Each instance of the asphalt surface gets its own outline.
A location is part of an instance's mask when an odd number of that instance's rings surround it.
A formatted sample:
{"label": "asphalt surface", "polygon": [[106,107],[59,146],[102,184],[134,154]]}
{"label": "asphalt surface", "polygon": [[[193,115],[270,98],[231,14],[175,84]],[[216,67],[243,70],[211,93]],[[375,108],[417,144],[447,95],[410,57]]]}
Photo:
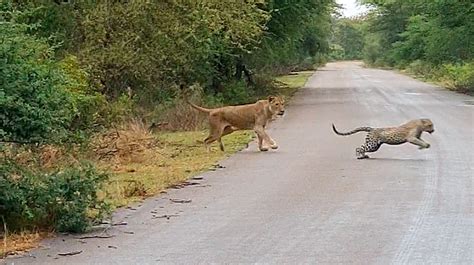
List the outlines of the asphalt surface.
{"label": "asphalt surface", "polygon": [[[114,236],[110,238],[77,239],[78,236],[63,236],[43,242],[42,247],[23,257],[10,257],[7,264],[88,264],[227,263],[388,264],[474,264],[474,210],[473,206],[474,154],[474,98],[445,90],[390,71],[363,68],[355,62],[331,63],[316,73],[291,101],[284,117],[272,124],[269,133],[281,146],[277,151],[258,152],[255,144],[221,163],[225,168],[204,174],[200,184],[169,192],[129,209],[121,210],[114,215],[114,223],[125,221],[128,225],[117,225],[96,234]],[[396,125],[416,118],[430,118],[434,123],[436,131],[431,135],[423,133],[422,138],[431,144],[431,149],[419,150],[415,145],[383,146],[367,160],[355,160],[355,148],[362,144],[364,132],[346,137],[336,136],[331,129],[331,123],[335,123],[340,131],[346,131],[358,126],[382,127]],[[170,199],[193,200],[188,203],[173,203]],[[75,251],[83,251],[73,256],[57,255]],[[170,218],[156,218],[165,215]]]}

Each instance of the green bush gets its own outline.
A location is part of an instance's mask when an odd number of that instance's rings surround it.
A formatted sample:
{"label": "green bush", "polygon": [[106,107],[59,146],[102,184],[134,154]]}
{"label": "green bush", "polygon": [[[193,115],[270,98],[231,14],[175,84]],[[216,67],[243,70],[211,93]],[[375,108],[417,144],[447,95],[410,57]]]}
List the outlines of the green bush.
{"label": "green bush", "polygon": [[70,129],[73,131],[86,131],[99,125],[107,125],[110,113],[105,96],[99,93],[96,87],[98,85],[91,84],[89,75],[81,66],[76,56],[71,55],[67,55],[59,62],[59,66],[63,72],[68,77],[65,81],[64,88],[71,98],[73,113],[74,111],[74,117]]}
{"label": "green bush", "polygon": [[444,75],[440,79],[445,81],[449,83],[453,87],[457,90],[462,91],[467,91],[474,92],[474,61],[469,63],[461,64],[446,64],[442,66],[443,71]]}
{"label": "green bush", "polygon": [[245,81],[233,81],[228,83],[224,85],[223,91],[217,95],[218,98],[222,98],[224,103],[233,105],[238,104],[251,103],[256,100],[255,93],[252,88],[246,85]]}
{"label": "green bush", "polygon": [[408,65],[406,69],[411,73],[415,75],[422,76],[424,76],[428,78],[432,77],[435,70],[435,66],[432,65],[420,60],[415,60]]}
{"label": "green bush", "polygon": [[98,172],[91,166],[87,164],[52,173],[44,173],[24,168],[10,161],[2,161],[0,168],[0,213],[5,221],[8,229],[13,230],[33,228],[54,228],[58,231],[75,232],[83,232],[96,220],[100,220],[108,211],[108,206],[96,195],[98,190],[107,176]]}
{"label": "green bush", "polygon": [[345,51],[343,47],[341,45],[337,44],[332,44],[330,47],[329,58],[332,60],[341,60],[345,59]]}
{"label": "green bush", "polygon": [[105,97],[96,91],[89,81],[89,76],[81,67],[76,57],[68,55],[58,62],[53,55],[54,51],[48,44],[46,39],[40,39],[27,33],[31,26],[17,23],[13,21],[1,22],[0,27],[2,38],[0,44],[0,83],[0,142],[39,143],[55,143],[74,140],[71,136],[78,136],[81,132],[89,130],[102,121],[108,113]]}
{"label": "green bush", "polygon": [[474,63],[472,62],[461,64],[445,64],[438,66],[419,60],[415,60],[409,64],[406,68],[408,72],[435,81],[439,81],[451,88],[463,92],[474,91]]}
{"label": "green bush", "polygon": [[65,91],[65,85],[69,82],[68,77],[52,59],[52,52],[45,40],[37,39],[25,33],[27,26],[9,22],[0,22],[1,37],[0,46],[0,142],[26,142],[35,143],[59,141],[66,139],[69,127],[74,114],[72,97]]}

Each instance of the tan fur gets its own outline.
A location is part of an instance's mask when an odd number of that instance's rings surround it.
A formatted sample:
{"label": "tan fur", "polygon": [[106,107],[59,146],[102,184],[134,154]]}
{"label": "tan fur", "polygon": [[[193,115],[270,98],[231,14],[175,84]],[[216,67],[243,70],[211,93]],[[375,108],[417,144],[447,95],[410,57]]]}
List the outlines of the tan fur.
{"label": "tan fur", "polygon": [[275,115],[283,115],[284,111],[284,100],[280,97],[271,96],[266,100],[260,100],[252,104],[233,106],[229,106],[213,109],[209,109],[198,106],[188,101],[191,106],[197,110],[208,114],[210,129],[210,135],[204,140],[207,150],[212,142],[217,141],[220,143],[220,149],[224,152],[224,147],[221,138],[226,135],[238,130],[243,130],[252,129],[256,132],[258,140],[258,146],[261,151],[266,151],[269,149],[263,146],[264,142],[269,143],[272,149],[276,149],[279,147],[276,143],[264,130],[269,121],[273,120]]}
{"label": "tan fur", "polygon": [[434,127],[432,121],[428,119],[418,119],[416,120],[412,120],[408,122],[397,127],[384,128],[376,129],[378,135],[384,139],[390,144],[390,140],[409,142],[413,144],[418,145],[421,149],[430,147],[430,145],[422,140],[421,137],[422,132],[426,132],[430,133],[434,132]]}

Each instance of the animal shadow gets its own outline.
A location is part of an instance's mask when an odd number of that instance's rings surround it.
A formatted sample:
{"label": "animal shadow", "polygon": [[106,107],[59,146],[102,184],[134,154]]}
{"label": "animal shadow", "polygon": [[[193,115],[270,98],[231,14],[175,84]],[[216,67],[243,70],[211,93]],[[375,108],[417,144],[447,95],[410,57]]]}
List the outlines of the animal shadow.
{"label": "animal shadow", "polygon": [[364,160],[384,161],[402,162],[424,162],[428,161],[426,159],[416,158],[396,158],[378,157],[380,158],[375,157],[371,157],[367,159]]}

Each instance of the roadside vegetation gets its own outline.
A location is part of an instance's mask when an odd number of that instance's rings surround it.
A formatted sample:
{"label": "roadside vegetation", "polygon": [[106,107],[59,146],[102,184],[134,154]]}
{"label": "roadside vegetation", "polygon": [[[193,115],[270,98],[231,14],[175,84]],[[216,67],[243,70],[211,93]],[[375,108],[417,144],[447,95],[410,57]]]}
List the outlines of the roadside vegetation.
{"label": "roadside vegetation", "polygon": [[403,70],[425,80],[436,82],[455,91],[474,93],[474,17],[473,6],[470,1],[432,1],[416,0],[412,1],[396,0],[360,0],[360,3],[369,5],[371,9],[367,14],[354,18],[336,18],[333,26],[334,30],[331,39],[331,47],[330,58],[337,59],[363,59],[368,66],[391,67]]}
{"label": "roadside vegetation", "polygon": [[[226,152],[216,151],[207,154],[201,142],[206,136],[204,117],[185,105],[182,94],[187,94],[194,102],[211,107],[233,104],[249,103],[272,94],[282,94],[289,97],[305,82],[312,70],[326,61],[331,14],[336,7],[333,0],[298,0],[290,3],[270,0],[239,3],[230,0],[101,2],[61,1],[25,1],[3,0],[0,4],[0,208],[1,256],[26,248],[34,241],[50,232],[84,232],[107,217],[113,209],[158,193],[166,188],[186,181],[190,176],[217,166],[217,162],[232,153],[245,147],[253,136],[252,132],[242,131],[225,137]],[[302,70],[310,71],[279,78],[275,77]]]}
{"label": "roadside vegetation", "polygon": [[359,60],[363,59],[364,39],[364,34],[363,30],[364,22],[364,18],[351,18],[337,17],[337,16],[333,18],[332,29],[332,33],[330,39],[330,48],[329,59],[337,61],[340,60]]}

